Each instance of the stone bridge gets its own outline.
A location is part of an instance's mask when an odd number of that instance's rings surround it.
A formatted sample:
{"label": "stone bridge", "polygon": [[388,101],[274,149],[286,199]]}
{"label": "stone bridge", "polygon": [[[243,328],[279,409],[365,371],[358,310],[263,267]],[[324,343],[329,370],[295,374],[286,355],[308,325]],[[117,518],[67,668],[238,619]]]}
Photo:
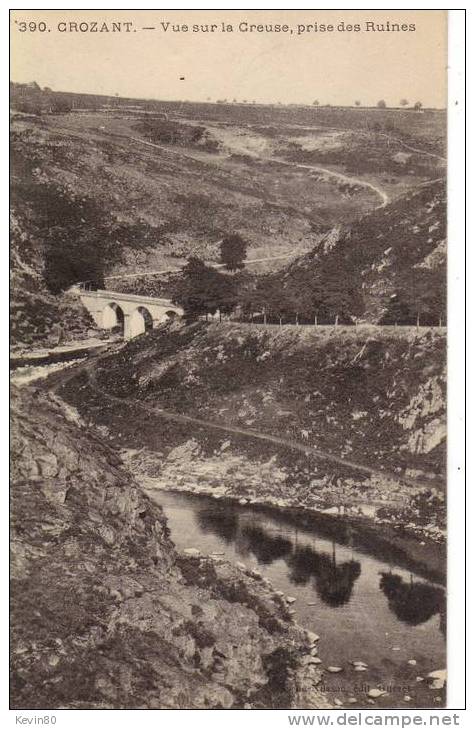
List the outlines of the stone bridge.
{"label": "stone bridge", "polygon": [[105,290],[86,290],[82,289],[77,292],[81,300],[92,316],[97,326],[104,329],[112,329],[119,326],[123,333],[124,339],[130,339],[147,331],[172,318],[183,316],[184,310],[167,299],[163,299],[152,297]]}

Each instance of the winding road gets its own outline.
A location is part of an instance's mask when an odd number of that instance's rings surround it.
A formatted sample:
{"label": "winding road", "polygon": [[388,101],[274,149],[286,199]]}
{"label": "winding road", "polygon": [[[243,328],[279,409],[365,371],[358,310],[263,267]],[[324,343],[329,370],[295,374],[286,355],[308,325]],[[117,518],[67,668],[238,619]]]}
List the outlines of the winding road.
{"label": "winding road", "polygon": [[[379,187],[363,179],[346,175],[324,167],[291,162],[277,157],[265,157],[266,161],[294,168],[298,168],[314,170],[346,184],[354,185],[369,189],[378,195],[381,201],[379,207],[383,207],[389,203],[389,197],[386,192]],[[182,151],[172,150],[168,147],[150,142],[134,137],[129,137],[132,141],[143,144],[150,147],[156,148],[169,153],[191,159],[197,159],[192,155],[188,155]]]}
{"label": "winding road", "polygon": [[[387,206],[390,201],[389,195],[380,186],[361,178],[344,174],[321,166],[291,162],[278,157],[265,157],[267,161],[288,167],[315,171],[344,184],[366,188],[376,194],[380,201],[375,210]],[[185,152],[172,149],[167,146],[150,142],[137,137],[129,137],[130,140],[142,145],[160,150],[175,156],[184,157],[197,161],[196,157]],[[410,146],[398,138],[379,131],[378,135],[396,143],[412,152],[434,158],[446,163],[446,157],[418,148]],[[125,274],[107,277],[106,281],[116,278],[131,278],[146,275],[157,275],[170,273],[181,270],[177,268],[145,273]],[[246,261],[246,265],[280,259],[291,258],[295,252],[291,253]],[[439,181],[445,178],[439,178],[421,183],[415,187],[423,187]],[[337,129],[366,136],[368,132],[342,128]],[[217,268],[221,267],[225,264],[210,264]]]}
{"label": "winding road", "polygon": [[[116,274],[104,277],[105,281],[140,277],[145,276],[159,275],[179,272],[183,269],[175,267],[176,268],[164,269],[157,271],[151,271],[137,272],[130,274]],[[284,254],[256,259],[246,259],[243,263],[247,266],[251,264],[290,258],[295,255],[295,250]],[[227,264],[210,262],[210,263],[205,264],[217,269],[225,267]],[[216,243],[219,244],[221,240]]]}
{"label": "winding road", "polygon": [[269,158],[270,161],[295,168],[307,169],[317,171],[323,174],[346,184],[367,188],[378,195],[381,201],[379,205],[375,209],[385,207],[389,202],[389,196],[383,189],[374,184],[360,178],[350,176],[319,166],[291,162],[277,158]]}
{"label": "winding road", "polygon": [[[334,179],[342,183],[354,186],[363,187],[372,191],[380,198],[380,204],[374,209],[378,209],[386,206],[390,200],[388,195],[383,189],[372,183],[357,177],[351,177],[342,173],[319,166],[296,163],[274,157],[269,157],[267,161],[294,168],[305,169],[315,171]],[[111,280],[137,278],[144,276],[164,275],[179,272],[182,268],[176,268],[163,269],[155,271],[138,272],[126,274],[116,274],[103,278],[107,281]],[[193,155],[188,155],[182,151],[173,150],[166,146],[157,144],[135,137],[129,137],[130,140],[145,146],[158,149],[172,155],[197,160]],[[295,251],[287,253],[255,259],[250,259],[245,261],[246,266],[252,264],[291,258],[295,255]],[[223,268],[225,264],[209,263],[213,268]]]}
{"label": "winding road", "polygon": [[[369,190],[379,198],[379,204],[374,208],[375,210],[386,207],[390,201],[388,193],[378,185],[362,178],[348,175],[322,166],[293,162],[277,157],[270,156],[263,158],[270,162],[295,169],[303,169],[317,172],[329,178],[344,184],[360,187]],[[177,150],[165,145],[161,145],[130,135],[108,132],[99,136],[104,137],[116,137],[126,141],[131,141],[139,145],[159,150],[176,157],[189,159],[204,165],[217,164],[210,160],[205,160],[192,154],[188,154],[182,150]],[[139,272],[124,274],[116,274],[105,277],[105,280],[130,279],[145,276],[163,275],[178,272],[180,268],[175,267],[153,271]],[[377,135],[382,137],[398,144],[412,152],[434,158],[446,163],[446,157],[419,148],[413,147],[396,137],[379,131]],[[295,251],[246,261],[246,265],[257,263],[288,259],[295,255]],[[369,132],[362,130],[358,130],[340,127],[324,127],[344,132],[349,132],[367,137]],[[70,128],[58,126],[54,128],[59,132],[74,133]],[[437,182],[443,177],[436,180],[429,180],[413,187],[422,187]],[[211,264],[214,268],[221,268],[224,264]]]}

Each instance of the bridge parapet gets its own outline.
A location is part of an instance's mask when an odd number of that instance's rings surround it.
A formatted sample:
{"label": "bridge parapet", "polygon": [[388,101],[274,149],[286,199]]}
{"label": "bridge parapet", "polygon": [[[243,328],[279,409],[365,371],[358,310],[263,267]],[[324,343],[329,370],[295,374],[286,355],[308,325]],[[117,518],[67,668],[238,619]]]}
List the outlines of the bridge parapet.
{"label": "bridge parapet", "polygon": [[179,309],[182,307],[177,307],[170,299],[160,298],[137,294],[132,294],[107,290],[99,290],[82,290],[80,294],[82,296],[91,296],[95,298],[99,298],[118,301],[135,302],[140,304],[145,303],[149,303],[153,305],[161,305]]}

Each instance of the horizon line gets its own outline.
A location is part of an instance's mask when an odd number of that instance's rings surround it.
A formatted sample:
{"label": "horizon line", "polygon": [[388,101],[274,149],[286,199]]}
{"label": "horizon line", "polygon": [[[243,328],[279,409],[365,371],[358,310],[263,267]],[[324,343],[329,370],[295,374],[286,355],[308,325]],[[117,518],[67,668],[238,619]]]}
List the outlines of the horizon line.
{"label": "horizon line", "polygon": [[[42,87],[38,84],[41,91],[47,88],[53,93],[82,95],[87,96],[100,96],[106,98],[151,102],[168,103],[222,105],[267,106],[301,106],[319,108],[343,108],[387,110],[399,110],[412,111],[417,101],[404,106],[387,104],[385,107],[377,107],[378,101],[374,105],[364,104],[357,105],[354,103],[320,103],[317,105],[312,102],[278,101],[249,101],[239,100],[219,99],[213,100],[205,99],[201,100],[179,99],[166,99],[154,97],[142,97],[128,96],[110,93],[87,91],[56,90],[46,86]],[[447,106],[425,106],[422,103],[422,110],[447,111]],[[38,82],[32,81],[28,82],[16,81],[10,78],[11,83],[26,85]]]}

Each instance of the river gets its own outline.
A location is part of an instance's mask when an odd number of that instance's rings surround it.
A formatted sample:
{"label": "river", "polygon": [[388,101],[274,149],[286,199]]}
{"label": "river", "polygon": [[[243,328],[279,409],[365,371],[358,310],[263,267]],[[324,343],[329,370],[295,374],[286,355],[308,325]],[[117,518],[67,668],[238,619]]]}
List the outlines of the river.
{"label": "river", "polygon": [[[218,501],[209,497],[150,490],[149,495],[162,506],[167,517],[172,539],[180,550],[191,547],[198,548],[204,554],[218,553],[233,562],[238,561],[258,570],[271,581],[275,589],[295,598],[296,621],[320,635],[319,654],[323,666],[338,666],[344,669],[340,674],[325,674],[325,690],[335,698],[357,697],[358,704],[365,705],[368,686],[382,685],[389,695],[377,701],[380,706],[408,706],[408,695],[415,706],[432,706],[441,698],[422,679],[428,672],[445,667],[445,591],[442,585],[431,582],[381,553],[381,549],[364,542],[344,520],[314,519],[311,524],[300,525],[280,512]],[[367,671],[355,672],[349,661],[362,661],[368,665]]]}
{"label": "river", "polygon": [[[163,507],[174,542],[179,550],[194,546],[204,554],[220,554],[233,563],[238,561],[258,570],[271,581],[275,589],[294,598],[295,619],[304,627],[320,635],[319,652],[323,667],[340,666],[344,670],[339,674],[324,673],[325,691],[334,699],[345,702],[350,698],[357,698],[357,705],[365,706],[368,688],[380,685],[389,693],[378,700],[378,707],[410,706],[403,697],[410,697],[413,708],[431,707],[443,700],[439,691],[432,691],[424,679],[430,671],[445,668],[445,591],[442,583],[427,579],[428,574],[441,579],[440,571],[415,560],[408,560],[397,544],[390,546],[350,524],[344,517],[314,516],[311,520],[283,511],[208,497],[146,488],[149,495]],[[43,366],[18,369],[18,385],[42,377],[49,368],[61,368],[70,363]],[[356,672],[349,661],[363,661],[368,666],[366,671]]]}

